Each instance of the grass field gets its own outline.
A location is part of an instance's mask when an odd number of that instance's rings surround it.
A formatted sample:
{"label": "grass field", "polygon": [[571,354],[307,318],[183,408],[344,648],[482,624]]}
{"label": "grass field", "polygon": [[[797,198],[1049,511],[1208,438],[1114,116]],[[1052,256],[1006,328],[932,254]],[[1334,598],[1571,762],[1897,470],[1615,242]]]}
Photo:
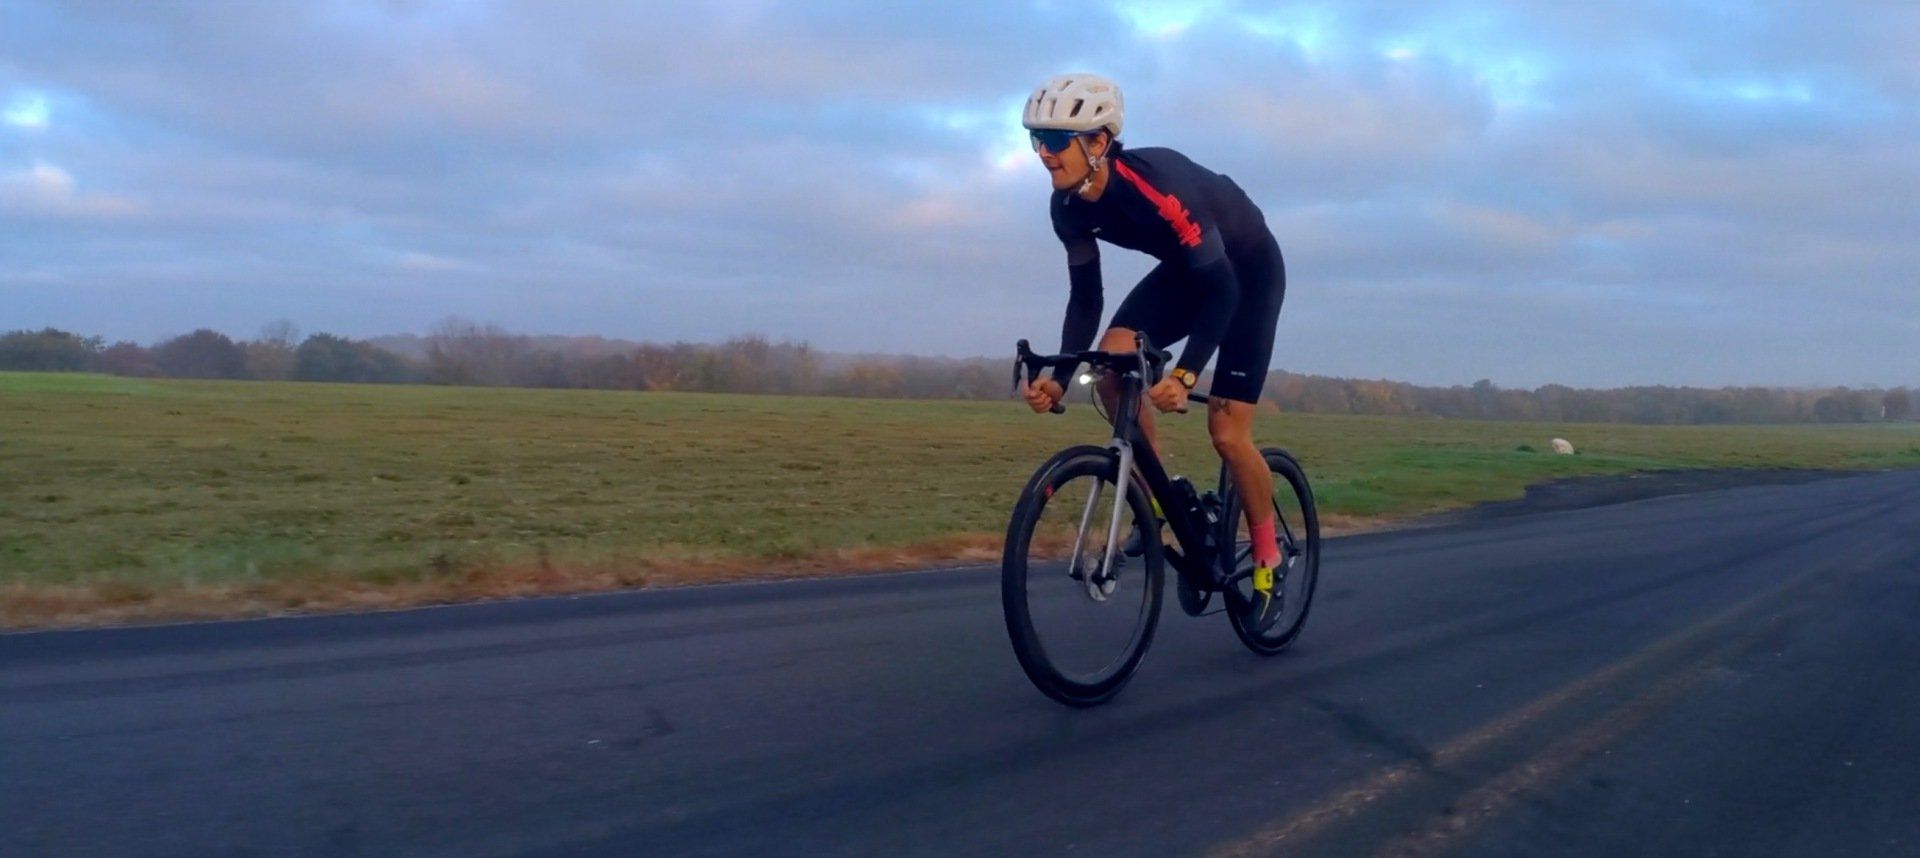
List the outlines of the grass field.
{"label": "grass field", "polygon": [[[1013,497],[1034,466],[1060,446],[1105,437],[1092,408],[1074,407],[1065,418],[1037,418],[1015,403],[923,402],[653,393],[140,380],[88,375],[0,373],[0,624],[20,626],[134,618],[262,613],[296,608],[402,604],[496,595],[670,583],[994,557]],[[1262,440],[1292,448],[1313,475],[1324,512],[1359,523],[1517,496],[1527,484],[1558,476],[1672,467],[1887,467],[1920,465],[1920,428],[1912,424],[1815,427],[1651,427],[1499,423],[1287,414],[1262,419]],[[1162,423],[1175,468],[1211,478],[1215,465],[1199,413]],[[1544,451],[1555,435],[1572,439],[1582,454],[1560,457]]]}

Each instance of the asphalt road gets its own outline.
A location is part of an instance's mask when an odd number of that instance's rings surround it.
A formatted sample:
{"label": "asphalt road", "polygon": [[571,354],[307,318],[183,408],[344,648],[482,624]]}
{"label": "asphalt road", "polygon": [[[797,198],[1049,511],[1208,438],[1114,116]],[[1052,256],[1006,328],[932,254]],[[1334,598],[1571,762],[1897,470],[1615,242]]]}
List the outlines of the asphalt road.
{"label": "asphalt road", "polygon": [[370,615],[0,637],[0,854],[967,854],[1690,855],[1920,855],[1920,472],[1894,472],[1792,485],[1750,487],[1329,542],[1319,603],[1297,649],[1271,660],[1244,652],[1221,617],[1192,621],[1170,610],[1142,672],[1113,704],[1085,712],[1058,707],[1028,686],[1005,641],[992,569],[530,601]]}

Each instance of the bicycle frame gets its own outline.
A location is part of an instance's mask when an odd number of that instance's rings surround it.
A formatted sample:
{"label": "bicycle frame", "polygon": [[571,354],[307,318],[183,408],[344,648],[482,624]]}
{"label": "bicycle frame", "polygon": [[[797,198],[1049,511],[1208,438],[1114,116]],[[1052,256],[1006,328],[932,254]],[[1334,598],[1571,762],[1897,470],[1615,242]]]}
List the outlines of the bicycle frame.
{"label": "bicycle frame", "polygon": [[[1023,366],[1036,374],[1039,366],[1055,366],[1086,361],[1118,373],[1120,389],[1111,417],[1115,431],[1109,445],[1119,456],[1119,475],[1138,471],[1169,526],[1180,550],[1173,562],[1177,571],[1184,575],[1198,575],[1202,584],[1212,585],[1211,577],[1202,573],[1215,565],[1217,546],[1208,537],[1209,522],[1204,514],[1196,514],[1181,503],[1170,478],[1138,420],[1145,390],[1169,356],[1154,350],[1144,334],[1136,334],[1136,349],[1128,366],[1116,366],[1125,355],[1097,352],[1047,357],[1033,356],[1026,341],[1020,341],[1015,378]],[[1101,483],[1088,496],[1068,568],[1078,568],[1087,534],[1100,499]],[[1124,502],[1116,502],[1109,524],[1099,574],[1103,577],[1113,566]],[[1204,404],[1209,397],[1189,391],[1188,400]],[[1056,403],[1056,414],[1064,409]]]}
{"label": "bicycle frame", "polygon": [[[1171,478],[1139,423],[1139,411],[1143,406],[1143,394],[1147,386],[1147,376],[1140,370],[1124,372],[1114,415],[1116,431],[1110,444],[1120,453],[1122,474],[1130,467],[1137,469],[1147,485],[1151,496],[1157,500],[1184,560],[1196,569],[1208,569],[1214,564],[1216,547],[1208,536],[1208,523],[1203,514],[1197,515],[1177,501],[1182,500],[1174,491]],[[1190,394],[1194,401],[1205,402],[1204,395]],[[1106,562],[1112,562],[1110,552]]]}

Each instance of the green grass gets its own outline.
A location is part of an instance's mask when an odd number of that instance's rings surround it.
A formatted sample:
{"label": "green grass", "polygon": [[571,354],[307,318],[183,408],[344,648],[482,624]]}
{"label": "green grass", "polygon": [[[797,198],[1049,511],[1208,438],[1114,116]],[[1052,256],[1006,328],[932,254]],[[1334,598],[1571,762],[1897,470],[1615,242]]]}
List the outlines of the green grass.
{"label": "green grass", "polygon": [[[134,380],[89,375],[0,373],[0,587],[117,586],[152,592],[321,579],[376,587],[469,576],[477,569],[513,565],[605,567],[682,559],[791,561],[838,550],[919,545],[953,534],[998,534],[1021,482],[1047,454],[1068,443],[1100,441],[1104,429],[1083,403],[1064,418],[1038,418],[1014,403],[924,402],[656,393]],[[1542,478],[1666,467],[1883,467],[1920,465],[1920,426],[1658,427],[1500,423],[1287,414],[1262,417],[1261,440],[1292,448],[1314,477],[1324,511],[1355,516],[1396,516],[1509,497]],[[1162,422],[1175,469],[1211,476],[1216,468],[1199,413]],[[1540,452],[1555,435],[1574,440],[1578,457]]]}

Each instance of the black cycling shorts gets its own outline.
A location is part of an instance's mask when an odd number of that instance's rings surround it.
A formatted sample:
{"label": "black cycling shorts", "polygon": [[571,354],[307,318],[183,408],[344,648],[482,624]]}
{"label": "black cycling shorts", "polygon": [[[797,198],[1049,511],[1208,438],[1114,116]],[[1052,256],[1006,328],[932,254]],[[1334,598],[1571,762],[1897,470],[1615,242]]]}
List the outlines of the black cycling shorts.
{"label": "black cycling shorts", "polygon": [[[1239,299],[1219,347],[1209,395],[1252,404],[1258,402],[1271,361],[1278,316],[1286,292],[1284,263],[1278,243],[1270,238],[1263,249],[1229,256],[1239,289]],[[1162,263],[1147,274],[1120,305],[1109,327],[1122,328],[1145,333],[1155,348],[1166,349],[1192,332],[1197,302],[1184,268]]]}

